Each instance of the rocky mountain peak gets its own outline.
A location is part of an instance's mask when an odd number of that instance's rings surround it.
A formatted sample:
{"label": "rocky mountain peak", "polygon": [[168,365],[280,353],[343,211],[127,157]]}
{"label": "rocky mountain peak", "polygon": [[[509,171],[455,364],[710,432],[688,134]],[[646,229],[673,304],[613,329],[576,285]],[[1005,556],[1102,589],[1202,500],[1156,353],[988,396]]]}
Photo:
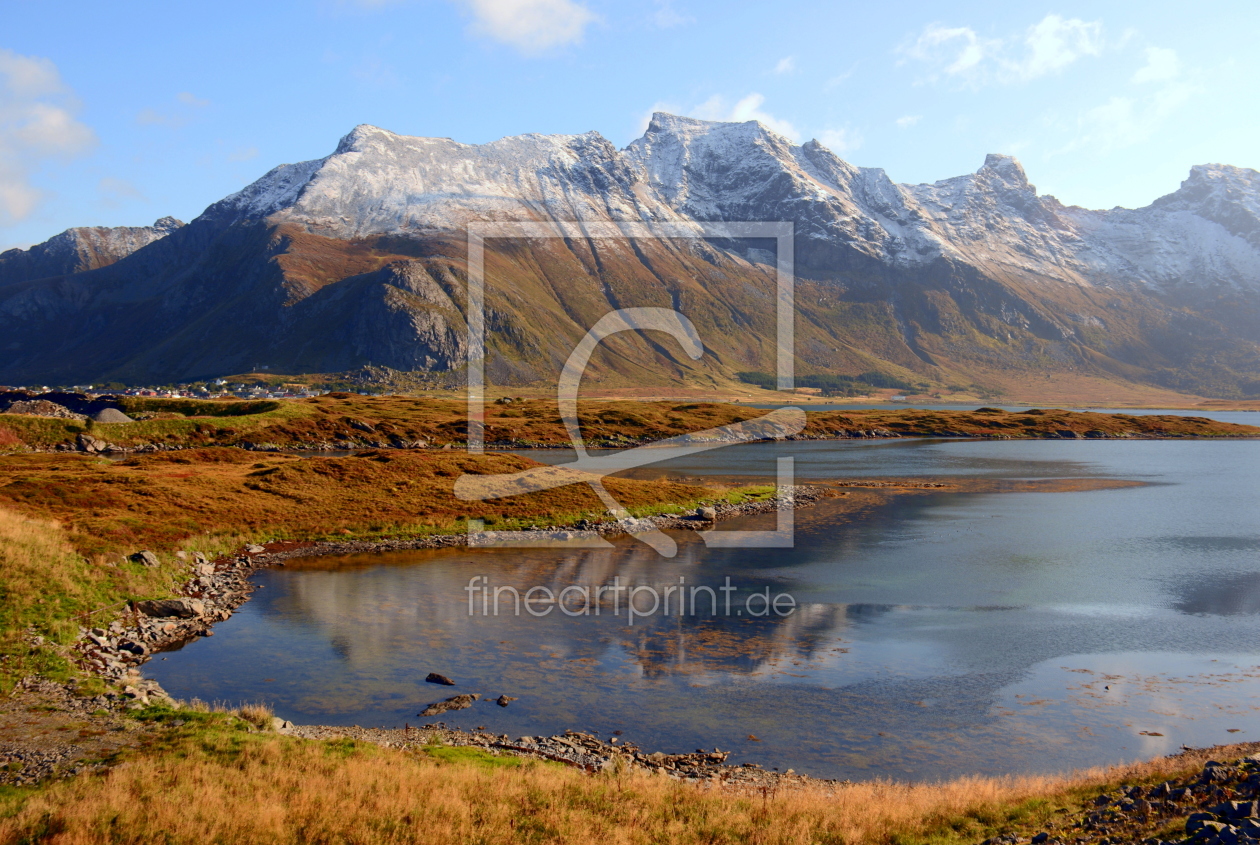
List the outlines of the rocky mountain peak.
{"label": "rocky mountain peak", "polygon": [[370,124],[360,124],[340,139],[334,154],[343,154],[355,151],[361,151],[363,147],[374,142],[381,143],[388,143],[401,137],[396,134]]}
{"label": "rocky mountain peak", "polygon": [[1178,190],[1156,200],[1150,208],[1166,212],[1189,212],[1221,226],[1231,234],[1260,248],[1260,173],[1252,169],[1220,164],[1205,164],[1193,166],[1187,179],[1182,182]]}
{"label": "rocky mountain peak", "polygon": [[1035,187],[1029,183],[1024,168],[1016,157],[1008,155],[991,153],[986,156],[985,162],[977,172],[977,176],[986,177],[999,180],[1007,187],[1035,192]]}

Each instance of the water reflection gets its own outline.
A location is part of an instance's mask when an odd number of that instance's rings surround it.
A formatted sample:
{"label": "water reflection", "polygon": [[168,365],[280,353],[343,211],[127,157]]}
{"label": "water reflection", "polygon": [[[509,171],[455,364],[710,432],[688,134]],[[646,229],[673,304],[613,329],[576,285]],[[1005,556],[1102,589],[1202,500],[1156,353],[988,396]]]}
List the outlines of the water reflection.
{"label": "water reflection", "polygon": [[1199,579],[1185,585],[1182,590],[1181,598],[1175,605],[1176,609],[1187,614],[1210,614],[1223,616],[1260,613],[1260,573],[1246,573],[1234,575]]}
{"label": "water reflection", "polygon": [[[1260,545],[1260,451],[1252,442],[897,443],[877,446],[794,443],[725,449],[688,473],[774,472],[774,458],[793,449],[803,474],[817,477],[973,474],[1004,478],[1144,478],[1147,486],[1068,493],[966,494],[947,490],[829,503],[798,513],[797,544],[792,550],[707,549],[687,532],[678,532],[679,555],[668,560],[631,541],[607,549],[459,549],[309,560],[257,574],[261,591],[209,638],[146,668],[177,697],[270,701],[281,716],[303,722],[401,725],[449,690],[423,683],[430,670],[455,678],[456,691],[519,697],[507,709],[483,702],[445,717],[449,723],[519,736],[577,728],[612,731],[667,752],[719,746],[744,759],[832,777],[886,776],[932,778],[970,772],[1052,771],[1129,759],[1165,747],[1137,730],[1156,730],[1169,748],[1229,741],[1255,722],[1251,702],[1260,700],[1260,568],[1254,552]],[[754,590],[792,593],[799,609],[788,617],[657,615],[628,622],[601,602],[599,615],[469,615],[467,586],[474,575],[518,590],[627,584],[735,586],[733,610]]]}

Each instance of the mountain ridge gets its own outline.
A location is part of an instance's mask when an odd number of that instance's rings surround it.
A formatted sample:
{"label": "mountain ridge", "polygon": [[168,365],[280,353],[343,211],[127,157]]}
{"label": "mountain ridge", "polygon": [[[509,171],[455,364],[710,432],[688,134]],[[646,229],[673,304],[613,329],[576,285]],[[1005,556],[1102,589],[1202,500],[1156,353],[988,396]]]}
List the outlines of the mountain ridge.
{"label": "mountain ridge", "polygon": [[[1226,165],[1197,165],[1177,190],[1140,209],[1088,210],[1038,194],[1017,158],[991,153],[976,172],[917,186],[893,183],[883,170],[850,165],[815,140],[797,145],[757,122],[717,123],[658,113],[643,136],[620,151],[600,134],[510,136],[482,145],[404,136],[366,124],[353,128],[325,158],[276,167],[247,187],[211,205],[191,223],[105,266],[6,284],[0,311],[18,330],[0,362],[0,380],[57,373],[121,377],[220,375],[264,362],[282,371],[307,372],[374,364],[403,369],[457,370],[462,366],[464,227],[470,220],[595,221],[684,224],[753,220],[794,222],[798,289],[798,369],[816,372],[883,371],[901,378],[969,384],[1000,391],[1036,372],[1060,372],[1223,395],[1247,395],[1260,378],[1260,173]],[[619,243],[586,241],[504,243],[489,249],[487,266],[504,285],[491,295],[490,370],[513,381],[547,380],[585,329],[610,309],[639,304],[694,309],[711,354],[697,365],[657,344],[621,338],[593,364],[596,378],[721,380],[740,370],[773,368],[771,257],[762,243],[673,240]],[[75,352],[108,333],[105,314],[123,329],[143,313],[167,324],[141,352],[116,349],[89,366]],[[236,351],[214,350],[215,325]],[[268,331],[223,325],[225,320],[269,325]],[[49,340],[53,325],[78,334]]]}

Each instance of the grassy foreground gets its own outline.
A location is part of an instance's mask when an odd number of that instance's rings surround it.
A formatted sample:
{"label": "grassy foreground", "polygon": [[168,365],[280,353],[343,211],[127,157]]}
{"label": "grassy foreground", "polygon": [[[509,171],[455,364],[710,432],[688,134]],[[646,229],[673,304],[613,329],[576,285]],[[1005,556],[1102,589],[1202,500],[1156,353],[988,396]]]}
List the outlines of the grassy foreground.
{"label": "grassy foreground", "polygon": [[1190,771],[1207,758],[1191,755],[1065,777],[965,778],[937,784],[899,784],[885,781],[813,785],[791,790],[740,790],[684,784],[662,776],[624,771],[591,775],[563,766],[444,746],[406,752],[343,740],[316,742],[259,732],[244,719],[224,714],[147,713],[168,723],[178,715],[184,724],[161,733],[143,749],[125,753],[106,772],[0,794],[0,842],[97,843],[528,843],[696,843],[712,844],[840,843],[972,843],[997,830],[1033,831],[1082,810],[1098,792],[1126,783],[1152,783]]}

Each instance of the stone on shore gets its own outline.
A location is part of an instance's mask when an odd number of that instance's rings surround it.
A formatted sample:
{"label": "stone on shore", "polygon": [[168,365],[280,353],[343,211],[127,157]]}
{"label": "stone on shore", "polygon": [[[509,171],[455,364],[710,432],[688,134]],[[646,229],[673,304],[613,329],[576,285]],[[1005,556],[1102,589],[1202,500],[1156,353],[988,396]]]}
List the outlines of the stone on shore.
{"label": "stone on shore", "polygon": [[87,433],[80,433],[77,437],[76,441],[78,449],[83,452],[90,453],[98,453],[106,451],[109,447],[108,443]]}
{"label": "stone on shore", "polygon": [[417,716],[433,716],[449,711],[467,709],[480,698],[480,694],[461,694],[429,705]]}
{"label": "stone on shore", "polygon": [[136,603],[136,609],[141,613],[147,616],[157,618],[196,618],[205,614],[204,604],[201,600],[185,598],[183,599],[165,599],[141,601]]}

